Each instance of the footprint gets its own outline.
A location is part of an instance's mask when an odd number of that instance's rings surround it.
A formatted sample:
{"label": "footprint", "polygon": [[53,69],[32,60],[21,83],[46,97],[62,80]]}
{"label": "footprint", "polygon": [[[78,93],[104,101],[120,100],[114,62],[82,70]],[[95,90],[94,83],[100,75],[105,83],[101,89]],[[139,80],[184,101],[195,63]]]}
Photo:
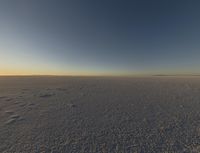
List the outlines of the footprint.
{"label": "footprint", "polygon": [[16,115],[11,115],[10,118],[12,119],[16,119],[20,118],[20,116],[15,114]]}
{"label": "footprint", "polygon": [[25,118],[21,117],[20,118],[19,116],[18,121],[25,121]]}
{"label": "footprint", "polygon": [[6,99],[6,101],[11,101],[12,99],[13,98],[10,98]]}
{"label": "footprint", "polygon": [[29,106],[35,106],[35,104],[34,103],[30,103],[30,104],[27,105]]}
{"label": "footprint", "polygon": [[19,115],[15,114],[16,115],[11,115],[10,118],[4,123],[7,125],[15,123],[17,121],[21,121],[21,117]]}
{"label": "footprint", "polygon": [[47,98],[53,96],[53,94],[44,94],[39,96],[42,98]]}
{"label": "footprint", "polygon": [[4,123],[6,124],[6,125],[14,123],[14,122],[17,120],[12,118],[10,119]]}
{"label": "footprint", "polygon": [[7,114],[13,114],[15,113],[11,110],[8,110],[4,112]]}

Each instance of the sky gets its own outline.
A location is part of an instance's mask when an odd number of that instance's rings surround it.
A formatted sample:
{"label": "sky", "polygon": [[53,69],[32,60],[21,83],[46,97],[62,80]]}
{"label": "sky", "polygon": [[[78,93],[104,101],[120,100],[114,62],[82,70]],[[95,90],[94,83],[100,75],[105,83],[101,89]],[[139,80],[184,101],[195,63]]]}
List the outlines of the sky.
{"label": "sky", "polygon": [[171,74],[200,74],[200,0],[0,0],[0,75],[138,75]]}

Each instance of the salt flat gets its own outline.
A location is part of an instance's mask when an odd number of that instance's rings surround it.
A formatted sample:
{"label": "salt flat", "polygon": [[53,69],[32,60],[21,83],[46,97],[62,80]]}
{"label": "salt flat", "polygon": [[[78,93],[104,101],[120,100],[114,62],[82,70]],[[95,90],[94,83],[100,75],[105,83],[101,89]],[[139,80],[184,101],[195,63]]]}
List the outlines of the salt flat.
{"label": "salt flat", "polygon": [[156,77],[131,78],[109,77],[0,77],[0,152],[5,153],[38,153],[42,152],[63,153],[161,153],[200,153],[200,77]]}

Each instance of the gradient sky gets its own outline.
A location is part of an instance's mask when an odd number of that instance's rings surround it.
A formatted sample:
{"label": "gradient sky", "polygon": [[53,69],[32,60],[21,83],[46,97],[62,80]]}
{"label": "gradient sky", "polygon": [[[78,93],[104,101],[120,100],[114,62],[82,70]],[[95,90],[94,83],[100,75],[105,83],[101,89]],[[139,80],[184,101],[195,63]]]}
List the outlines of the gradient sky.
{"label": "gradient sky", "polygon": [[0,75],[33,74],[37,74],[76,75],[97,75],[162,74],[200,74],[200,0],[98,0],[0,0]]}

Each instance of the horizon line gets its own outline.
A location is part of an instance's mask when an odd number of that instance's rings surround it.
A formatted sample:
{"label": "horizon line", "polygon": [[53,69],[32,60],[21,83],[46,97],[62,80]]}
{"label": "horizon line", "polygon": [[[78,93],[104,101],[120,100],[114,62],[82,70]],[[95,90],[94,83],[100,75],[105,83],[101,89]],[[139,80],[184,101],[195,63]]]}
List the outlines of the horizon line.
{"label": "horizon line", "polygon": [[0,74],[0,77],[153,77],[151,76],[156,77],[160,77],[181,76],[200,76],[200,74],[140,74],[124,75],[126,74],[122,75],[60,75],[54,74],[56,75],[52,74],[21,74],[23,75],[17,74],[18,75],[12,74]]}

